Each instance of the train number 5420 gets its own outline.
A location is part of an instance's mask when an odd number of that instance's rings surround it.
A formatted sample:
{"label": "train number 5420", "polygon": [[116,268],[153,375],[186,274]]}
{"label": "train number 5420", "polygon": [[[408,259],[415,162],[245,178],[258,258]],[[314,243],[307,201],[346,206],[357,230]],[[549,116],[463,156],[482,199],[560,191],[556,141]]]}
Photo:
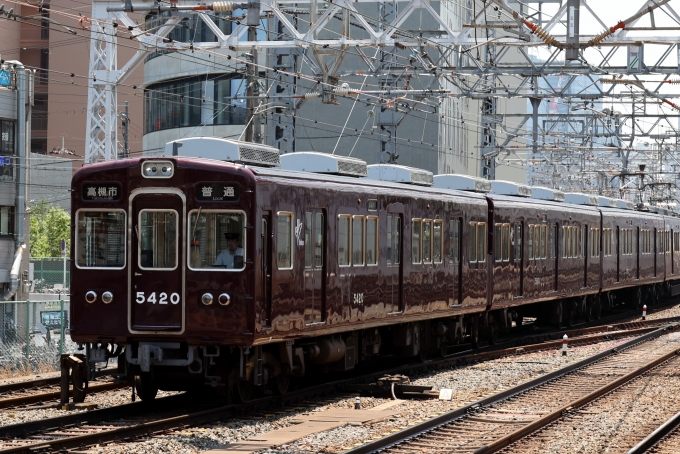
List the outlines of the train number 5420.
{"label": "train number 5420", "polygon": [[[136,303],[141,304],[145,303],[168,305],[168,294],[164,292],[160,292],[157,298],[156,292],[153,292],[147,295],[143,292],[136,292]],[[180,295],[177,293],[173,293],[169,295],[169,300],[171,304],[175,305],[180,302]]]}

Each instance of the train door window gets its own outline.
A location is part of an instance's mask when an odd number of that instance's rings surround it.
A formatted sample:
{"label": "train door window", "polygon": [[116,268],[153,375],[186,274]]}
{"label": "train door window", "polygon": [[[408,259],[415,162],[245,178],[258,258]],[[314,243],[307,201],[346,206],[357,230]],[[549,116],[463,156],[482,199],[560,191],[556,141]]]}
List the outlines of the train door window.
{"label": "train door window", "polygon": [[412,219],[412,264],[421,263],[421,233],[422,219]]}
{"label": "train door window", "polygon": [[209,210],[194,210],[189,213],[188,222],[190,244],[189,263],[189,268],[193,270],[207,270],[226,269],[231,271],[244,269],[245,227],[245,214],[241,211]]}
{"label": "train door window", "polygon": [[433,259],[434,263],[443,263],[443,240],[442,242],[443,235],[444,223],[440,220],[436,220],[433,224]]}
{"label": "train door window", "polygon": [[281,270],[286,269],[292,269],[293,237],[293,213],[285,212],[277,212],[277,232],[276,236],[277,248],[277,268]]}
{"label": "train door window", "polygon": [[460,243],[461,221],[460,219],[454,219],[449,221],[450,253],[450,259],[455,263],[460,262]]}
{"label": "train door window", "polygon": [[529,260],[533,260],[534,256],[533,251],[533,234],[534,228],[533,230],[534,225],[530,224],[529,226],[528,224],[527,235],[527,251],[528,249],[527,258]]}
{"label": "train door window", "polygon": [[479,222],[477,225],[477,262],[486,262],[487,247],[487,237],[486,222]]}
{"label": "train door window", "polygon": [[502,259],[505,263],[509,261],[510,249],[510,225],[511,224],[507,223],[503,225],[503,239],[502,246],[503,244],[502,253]]}
{"label": "train door window", "polygon": [[121,269],[125,266],[126,252],[126,216],[124,210],[87,211],[78,210],[76,217],[76,242],[75,246],[76,264],[77,268],[96,268]]}
{"label": "train door window", "polygon": [[498,262],[502,261],[502,224],[496,223],[494,226],[494,261]]}
{"label": "train door window", "polygon": [[514,225],[513,235],[514,247],[514,261],[519,263],[522,259],[522,223],[517,221]]}
{"label": "train door window", "polygon": [[364,244],[365,216],[353,216],[352,229],[352,264],[355,266],[361,266],[365,264]]}
{"label": "train door window", "polygon": [[676,252],[680,252],[680,232],[673,232],[673,251]]}
{"label": "train door window", "polygon": [[377,253],[378,251],[378,237],[377,233],[378,225],[378,218],[373,216],[369,216],[366,220],[366,261],[367,265],[377,265],[378,261]]}
{"label": "train door window", "polygon": [[392,251],[392,264],[396,265],[400,264],[401,254],[402,220],[400,216],[396,216],[394,222],[393,236]]}
{"label": "train door window", "polygon": [[338,219],[338,266],[350,266],[350,216],[346,215],[339,215]]}
{"label": "train door window", "polygon": [[559,254],[559,224],[555,222],[553,230],[553,245],[552,250],[553,248],[553,254],[552,258],[558,258]]}
{"label": "train door window", "polygon": [[569,226],[563,226],[563,258],[568,258],[569,256],[570,234],[571,231]]}
{"label": "train door window", "polygon": [[537,227],[541,228],[540,229],[541,234],[540,235],[540,252],[541,250],[540,258],[544,260],[547,256],[547,225],[542,225]]}
{"label": "train door window", "polygon": [[477,262],[477,242],[476,238],[477,232],[477,222],[470,222],[469,225],[470,229],[468,237],[469,245],[469,260],[471,264]]}
{"label": "train door window", "polygon": [[177,212],[173,210],[141,210],[139,214],[139,244],[138,253],[139,265],[141,269],[156,269],[171,270],[176,268],[178,263],[177,233],[178,231],[178,219]]}
{"label": "train door window", "polygon": [[665,232],[665,251],[666,253],[670,253],[671,251],[671,231],[667,230]]}
{"label": "train door window", "polygon": [[310,212],[305,212],[305,231],[304,235],[305,247],[305,268],[311,268],[313,263],[314,245],[312,240],[313,236],[313,221],[313,214]]}
{"label": "train door window", "polygon": [[423,263],[432,263],[432,220],[423,220],[422,225],[422,247]]}
{"label": "train door window", "polygon": [[320,213],[316,212],[314,216],[315,216],[314,230],[314,266],[318,268],[323,266],[324,242],[324,213]]}

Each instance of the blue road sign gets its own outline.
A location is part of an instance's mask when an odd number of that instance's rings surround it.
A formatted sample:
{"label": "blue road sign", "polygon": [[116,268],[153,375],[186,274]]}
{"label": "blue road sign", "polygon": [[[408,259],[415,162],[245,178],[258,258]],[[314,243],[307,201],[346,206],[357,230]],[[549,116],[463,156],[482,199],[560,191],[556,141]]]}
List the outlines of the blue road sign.
{"label": "blue road sign", "polygon": [[1,70],[0,71],[0,86],[10,87],[11,85],[11,80],[9,71]]}

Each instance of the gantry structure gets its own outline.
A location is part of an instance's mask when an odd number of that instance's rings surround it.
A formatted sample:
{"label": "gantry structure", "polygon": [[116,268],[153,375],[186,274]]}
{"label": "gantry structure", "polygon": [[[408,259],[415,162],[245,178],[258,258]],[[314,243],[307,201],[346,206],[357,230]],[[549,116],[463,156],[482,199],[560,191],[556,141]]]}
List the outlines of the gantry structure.
{"label": "gantry structure", "polygon": [[[304,103],[317,102],[330,109],[343,96],[377,106],[375,122],[379,127],[381,160],[394,162],[398,157],[396,137],[399,126],[410,115],[427,113],[459,125],[466,118],[446,118],[443,107],[453,99],[472,102],[466,127],[477,135],[471,146],[479,147],[479,167],[472,172],[493,180],[498,165],[525,166],[531,183],[614,196],[643,197],[654,203],[670,203],[676,196],[678,116],[676,76],[680,65],[680,18],[671,0],[630,0],[638,7],[625,17],[610,19],[583,0],[448,0],[436,3],[430,0],[385,1],[365,0],[255,0],[243,3],[181,0],[168,2],[94,1],[92,9],[87,132],[86,163],[114,159],[118,156],[116,89],[149,54],[160,52],[208,53],[217,49],[228,49],[237,53],[227,58],[243,66],[248,74],[248,138],[275,146],[286,152],[295,151],[295,111]],[[209,42],[178,42],[167,38],[172,29],[202,20],[217,38]],[[144,11],[169,12],[169,17],[161,26],[150,29],[132,17]],[[133,57],[119,64],[117,46],[122,38],[139,46]],[[214,15],[228,14],[235,25],[227,35],[215,24]],[[368,90],[352,81],[357,76],[373,78],[375,89]],[[349,55],[365,64],[364,70],[343,66]],[[264,38],[256,31],[265,28]],[[257,80],[266,73],[264,84]]]}

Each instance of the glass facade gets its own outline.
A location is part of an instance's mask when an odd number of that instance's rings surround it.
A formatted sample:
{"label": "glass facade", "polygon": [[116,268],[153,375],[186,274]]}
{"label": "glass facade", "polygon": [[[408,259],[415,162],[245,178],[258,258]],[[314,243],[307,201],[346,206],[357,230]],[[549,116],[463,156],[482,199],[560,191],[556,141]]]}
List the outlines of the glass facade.
{"label": "glass facade", "polygon": [[144,134],[167,129],[205,125],[238,125],[245,124],[245,100],[237,98],[245,94],[245,81],[241,75],[230,74],[206,76],[200,76],[153,84],[145,88],[145,123]]}
{"label": "glass facade", "polygon": [[15,132],[16,122],[8,120],[0,120],[0,180],[9,180],[13,179],[13,171],[12,158],[9,156],[13,156],[15,151]]}

